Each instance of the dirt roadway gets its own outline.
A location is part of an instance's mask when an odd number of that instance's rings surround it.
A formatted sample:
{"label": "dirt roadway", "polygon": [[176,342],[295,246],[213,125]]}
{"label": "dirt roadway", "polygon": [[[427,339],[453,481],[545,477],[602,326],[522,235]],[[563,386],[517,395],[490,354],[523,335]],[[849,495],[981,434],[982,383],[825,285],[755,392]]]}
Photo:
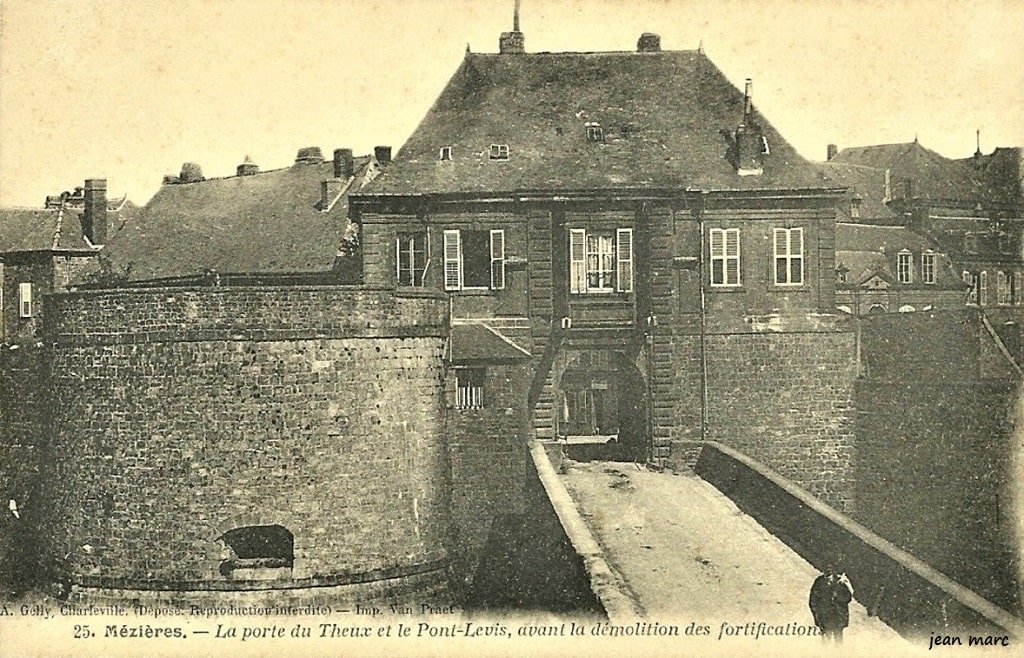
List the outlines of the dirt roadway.
{"label": "dirt roadway", "polygon": [[[568,467],[562,479],[609,562],[626,581],[635,600],[651,619],[694,619],[710,625],[712,636],[721,633],[723,622],[733,625],[764,621],[773,624],[813,625],[807,604],[809,589],[818,571],[735,506],[728,498],[694,474],[653,473],[628,463],[598,462],[566,462]],[[864,607],[854,601],[850,608],[851,623],[846,634],[846,645],[903,640],[882,621],[868,616]]]}

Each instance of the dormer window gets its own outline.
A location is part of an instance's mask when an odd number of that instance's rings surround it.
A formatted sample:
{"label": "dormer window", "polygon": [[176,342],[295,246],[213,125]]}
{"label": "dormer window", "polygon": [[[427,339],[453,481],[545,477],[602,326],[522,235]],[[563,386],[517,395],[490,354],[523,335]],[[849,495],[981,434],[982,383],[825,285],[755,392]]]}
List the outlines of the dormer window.
{"label": "dormer window", "polygon": [[509,146],[506,144],[490,144],[489,159],[499,161],[507,161],[509,158]]}
{"label": "dormer window", "polygon": [[922,280],[925,284],[936,284],[936,254],[931,252],[925,252],[921,258]]}
{"label": "dormer window", "polygon": [[978,250],[978,246],[977,237],[975,234],[966,234],[964,238],[964,247],[966,252],[971,254],[975,254]]}
{"label": "dormer window", "polygon": [[850,205],[850,217],[853,219],[860,219],[860,213],[861,197],[852,197]]}
{"label": "dormer window", "polygon": [[439,149],[439,161],[452,161],[452,146],[444,146]]}
{"label": "dormer window", "polygon": [[587,140],[591,142],[603,142],[604,140],[603,128],[599,122],[588,122],[585,124]]}
{"label": "dormer window", "polygon": [[760,139],[761,141],[761,153],[765,155],[770,155],[770,149],[766,137],[762,135]]}

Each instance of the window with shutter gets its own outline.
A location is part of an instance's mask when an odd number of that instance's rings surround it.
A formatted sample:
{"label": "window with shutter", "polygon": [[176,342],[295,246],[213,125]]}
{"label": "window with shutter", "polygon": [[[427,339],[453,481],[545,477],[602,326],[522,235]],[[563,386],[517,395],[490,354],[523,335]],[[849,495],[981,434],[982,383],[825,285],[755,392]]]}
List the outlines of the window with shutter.
{"label": "window with shutter", "polygon": [[445,230],[443,234],[444,242],[444,284],[445,290],[459,290],[462,286],[462,272],[460,232],[457,230]]}
{"label": "window with shutter", "polygon": [[32,283],[28,282],[19,284],[19,309],[21,318],[29,318],[33,316],[32,299]]}
{"label": "window with shutter", "polygon": [[490,231],[490,288],[497,290],[505,289],[505,258],[504,231],[500,229]]}
{"label": "window with shutter", "polygon": [[979,286],[979,304],[983,306],[988,305],[988,275],[987,271],[982,271],[979,276],[980,281]]}
{"label": "window with shutter", "polygon": [[712,286],[721,287],[736,287],[740,285],[740,262],[739,229],[714,229],[710,229],[709,244],[711,267],[710,277]]}
{"label": "window with shutter", "polygon": [[1014,272],[1013,299],[1013,305],[1020,305],[1022,301],[1022,284],[1024,284],[1024,277],[1020,271]]}

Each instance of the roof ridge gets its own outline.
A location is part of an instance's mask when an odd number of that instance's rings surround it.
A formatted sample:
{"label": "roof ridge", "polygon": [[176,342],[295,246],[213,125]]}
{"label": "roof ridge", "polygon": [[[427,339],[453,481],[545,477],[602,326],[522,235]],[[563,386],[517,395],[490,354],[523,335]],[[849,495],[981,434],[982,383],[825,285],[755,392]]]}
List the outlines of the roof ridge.
{"label": "roof ridge", "polygon": [[[180,181],[172,183],[164,183],[160,188],[202,184],[208,182],[226,180],[238,178],[249,178],[292,169],[298,165],[316,165],[321,166],[327,164],[332,164],[331,160],[325,159],[318,163],[293,163],[290,165],[263,170],[249,174],[235,174],[222,176],[206,177],[200,180],[188,181]],[[354,161],[365,158],[371,158],[372,154],[353,156]],[[124,198],[127,199],[127,193]]]}
{"label": "roof ridge", "polygon": [[[662,50],[647,52],[641,52],[634,50],[596,51],[540,51],[517,53],[513,57],[519,58],[525,56],[568,56],[619,55],[655,56],[677,54],[690,54],[706,56],[704,52],[698,49],[684,49],[680,50]],[[473,57],[508,57],[508,53],[501,53],[487,52],[483,53],[469,52],[466,56]]]}
{"label": "roof ridge", "polygon": [[54,235],[51,244],[51,249],[56,250],[59,248],[60,240],[62,232],[62,225],[65,206],[64,202],[62,201],[57,211]]}

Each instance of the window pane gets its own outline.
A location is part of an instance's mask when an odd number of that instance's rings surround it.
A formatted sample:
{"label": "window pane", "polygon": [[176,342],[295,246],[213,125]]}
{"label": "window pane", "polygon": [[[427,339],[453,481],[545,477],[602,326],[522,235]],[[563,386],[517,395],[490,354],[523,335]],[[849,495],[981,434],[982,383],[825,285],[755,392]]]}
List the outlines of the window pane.
{"label": "window pane", "polygon": [[802,267],[803,259],[798,257],[790,259],[790,276],[789,283],[796,284],[803,284]]}
{"label": "window pane", "polygon": [[461,231],[463,267],[463,287],[486,288],[490,286],[490,236],[489,231],[465,231]]}

